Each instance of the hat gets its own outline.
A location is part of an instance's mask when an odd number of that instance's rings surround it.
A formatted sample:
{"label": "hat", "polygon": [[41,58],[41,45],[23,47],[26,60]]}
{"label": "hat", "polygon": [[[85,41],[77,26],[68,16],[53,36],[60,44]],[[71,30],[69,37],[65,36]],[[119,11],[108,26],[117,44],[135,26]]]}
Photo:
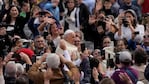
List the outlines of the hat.
{"label": "hat", "polygon": [[119,60],[122,62],[131,62],[132,58],[131,53],[128,51],[121,51],[123,52],[119,52]]}
{"label": "hat", "polygon": [[38,15],[42,15],[49,14],[49,16],[53,16],[54,15],[50,12],[46,10],[42,10],[37,13],[35,14]]}
{"label": "hat", "polygon": [[18,50],[17,49],[17,53],[18,53],[22,52],[26,54],[31,58],[33,58],[31,57],[35,55],[33,51],[30,49],[26,48],[22,48]]}
{"label": "hat", "polygon": [[131,13],[133,17],[137,20],[137,15],[135,11],[131,9],[129,9],[125,11],[125,15],[127,13]]}

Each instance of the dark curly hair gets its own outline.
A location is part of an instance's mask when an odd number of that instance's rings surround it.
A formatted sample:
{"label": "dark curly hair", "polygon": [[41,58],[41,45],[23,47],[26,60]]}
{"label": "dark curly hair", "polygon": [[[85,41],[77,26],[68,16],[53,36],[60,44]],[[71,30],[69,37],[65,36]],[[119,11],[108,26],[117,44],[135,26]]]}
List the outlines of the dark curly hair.
{"label": "dark curly hair", "polygon": [[7,12],[7,16],[5,20],[6,24],[10,24],[11,20],[10,12],[13,7],[15,7],[19,10],[17,11],[20,12],[20,10],[17,6],[13,5],[11,5],[8,10]]}
{"label": "dark curly hair", "polygon": [[136,65],[140,66],[142,64],[146,64],[148,56],[146,52],[145,53],[144,49],[138,48],[134,51],[133,57]]}

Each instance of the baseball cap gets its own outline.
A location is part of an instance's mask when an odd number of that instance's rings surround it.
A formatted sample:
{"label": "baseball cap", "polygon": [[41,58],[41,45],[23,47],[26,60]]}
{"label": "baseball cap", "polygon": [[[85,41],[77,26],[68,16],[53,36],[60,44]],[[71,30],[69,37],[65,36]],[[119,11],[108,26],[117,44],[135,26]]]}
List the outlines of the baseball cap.
{"label": "baseball cap", "polygon": [[131,9],[129,9],[125,11],[125,15],[127,13],[133,14],[132,15],[135,19],[137,22],[137,16],[135,11]]}
{"label": "baseball cap", "polygon": [[52,13],[46,10],[42,10],[38,12],[37,15],[44,15],[53,16]]}
{"label": "baseball cap", "polygon": [[18,50],[17,53],[18,53],[22,52],[26,54],[31,58],[33,58],[31,57],[35,55],[33,51],[30,49],[26,48],[22,48]]}
{"label": "baseball cap", "polygon": [[122,62],[131,62],[132,58],[132,56],[130,52],[128,51],[122,51],[120,52],[119,53],[119,60]]}

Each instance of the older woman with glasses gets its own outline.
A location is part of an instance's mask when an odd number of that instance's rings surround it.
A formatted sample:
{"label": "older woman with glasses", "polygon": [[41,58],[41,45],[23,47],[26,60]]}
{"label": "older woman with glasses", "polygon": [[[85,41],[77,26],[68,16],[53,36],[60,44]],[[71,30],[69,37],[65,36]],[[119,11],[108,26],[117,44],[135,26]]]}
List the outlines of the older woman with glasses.
{"label": "older woman with glasses", "polygon": [[80,29],[78,27],[77,29],[76,22],[77,17],[76,19],[76,13],[75,0],[68,0],[67,2],[66,0],[66,5],[67,7],[64,13],[65,14],[64,19],[65,30],[70,29],[75,31]]}

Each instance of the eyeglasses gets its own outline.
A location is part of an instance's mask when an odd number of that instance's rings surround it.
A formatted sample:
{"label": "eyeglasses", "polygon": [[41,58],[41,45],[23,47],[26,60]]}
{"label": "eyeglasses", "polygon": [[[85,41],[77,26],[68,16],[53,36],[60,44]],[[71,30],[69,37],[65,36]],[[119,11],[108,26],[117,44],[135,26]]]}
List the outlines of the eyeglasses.
{"label": "eyeglasses", "polygon": [[149,38],[149,35],[145,35],[142,37],[146,38]]}
{"label": "eyeglasses", "polygon": [[40,42],[45,42],[42,40],[37,40],[39,41],[35,41],[39,43]]}
{"label": "eyeglasses", "polygon": [[39,17],[46,17],[46,15],[39,15]]}
{"label": "eyeglasses", "polygon": [[76,42],[80,42],[79,39],[78,41],[74,41]]}

